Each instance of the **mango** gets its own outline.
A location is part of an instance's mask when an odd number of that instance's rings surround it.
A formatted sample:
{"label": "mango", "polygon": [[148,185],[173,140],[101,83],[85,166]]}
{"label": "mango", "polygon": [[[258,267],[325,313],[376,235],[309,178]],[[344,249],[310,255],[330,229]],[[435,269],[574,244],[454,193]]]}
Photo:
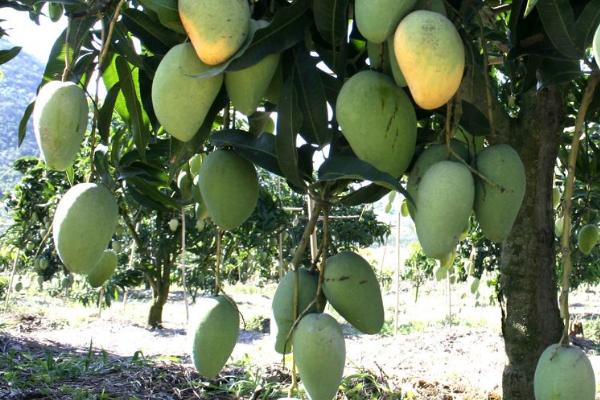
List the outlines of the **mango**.
{"label": "mango", "polygon": [[552,196],[552,200],[553,208],[556,209],[558,208],[561,202],[562,193],[560,192],[559,188],[555,187],[554,186]]}
{"label": "mango", "polygon": [[600,24],[596,29],[593,39],[592,48],[592,53],[595,60],[598,66],[599,65],[600,67]]}
{"label": "mango", "polygon": [[582,350],[573,346],[564,347],[559,344],[553,344],[546,349],[542,354],[537,364],[534,376],[534,392],[536,400],[594,400],[596,387],[594,371],[590,361]]}
{"label": "mango", "polygon": [[283,86],[283,72],[280,64],[275,72],[274,76],[267,89],[265,93],[264,98],[271,103],[277,105],[280,99]]}
{"label": "mango", "polygon": [[333,317],[327,314],[309,314],[304,317],[298,325],[293,338],[294,357],[301,380],[311,400],[330,400],[335,397],[342,379],[344,370],[346,350],[342,329]]}
{"label": "mango", "polygon": [[189,326],[188,333],[188,340],[191,344],[191,357],[194,365],[199,374],[211,379],[216,377],[226,363],[233,351],[239,335],[239,313],[237,307],[232,300],[224,296],[218,296],[207,298],[203,298],[198,302],[196,314]]}
{"label": "mango", "polygon": [[584,226],[579,230],[577,239],[578,243],[579,250],[586,255],[589,255],[593,249],[600,240],[600,230],[595,224],[589,224]]}
{"label": "mango", "polygon": [[440,259],[439,262],[441,268],[450,269],[453,265],[457,254],[455,249],[452,250],[452,251]]}
{"label": "mango", "polygon": [[203,154],[199,153],[194,155],[188,160],[188,162],[189,170],[192,178],[195,178],[198,174],[203,161]]}
{"label": "mango", "polygon": [[234,107],[239,111],[248,116],[255,112],[275,75],[280,59],[280,54],[272,54],[267,56],[254,65],[238,71],[227,72],[225,75],[225,84],[227,92]]}
{"label": "mango", "polygon": [[356,253],[346,251],[328,258],[324,274],[323,291],[328,301],[338,313],[357,329],[365,334],[377,334],[381,329],[384,322],[384,310],[380,287],[373,269],[365,259]]}
{"label": "mango", "polygon": [[215,150],[207,156],[202,165],[198,176],[200,192],[212,221],[224,230],[231,230],[240,226],[253,212],[257,204],[259,189],[257,173],[253,164],[235,153],[227,150]]}
{"label": "mango", "polygon": [[250,10],[247,0],[179,0],[178,5],[179,14],[184,28],[188,35],[199,59],[204,63],[212,66],[222,63],[230,58],[242,47],[248,36],[250,28]]}
{"label": "mango", "polygon": [[399,87],[406,87],[407,85],[406,81],[399,66],[395,55],[393,35],[387,41],[386,50],[389,54],[388,58],[389,58],[391,72],[395,82]]}
{"label": "mango", "polygon": [[202,125],[222,85],[223,79],[222,74],[205,78],[197,78],[193,76],[206,71],[210,68],[198,59],[190,43],[184,43],[175,46],[168,51],[161,61],[156,71],[152,85],[152,102],[157,118],[167,132],[180,141],[187,142],[193,138]]}
{"label": "mango", "polygon": [[53,22],[57,22],[62,17],[64,10],[63,6],[61,3],[49,2],[48,5],[48,15],[51,21]]}
{"label": "mango", "polygon": [[82,183],[74,186],[66,192],[58,204],[53,221],[53,235],[54,243],[60,258],[70,272],[85,274],[92,270],[98,263],[111,238],[115,231],[118,220],[118,205],[113,195],[105,186],[92,183]]}
{"label": "mango", "polygon": [[517,217],[525,194],[526,182],[525,169],[519,156],[513,148],[507,145],[496,145],[487,148],[480,152],[476,160],[478,172],[500,187],[493,186],[478,177],[476,185],[476,193],[474,211],[484,236],[493,241],[499,243],[507,238]]}
{"label": "mango", "polygon": [[192,200],[192,179],[189,173],[185,171],[180,171],[177,178],[177,186],[180,191],[182,200],[187,201]]}
{"label": "mango", "polygon": [[[272,303],[272,311],[275,324],[272,334],[275,340],[275,350],[282,355],[291,352],[292,342],[291,338],[286,345],[287,336],[294,322],[294,299],[296,276],[295,271],[290,271],[284,275],[279,284],[274,295]],[[299,290],[298,312],[301,313],[308,307],[315,298],[317,292],[318,280],[318,275],[310,272],[305,269],[299,269]],[[318,312],[316,304],[310,308],[309,313],[314,313]]]}
{"label": "mango", "polygon": [[367,52],[371,69],[380,70],[385,68],[389,62],[389,55],[390,53],[386,51],[386,46],[382,43],[374,43],[367,40]]}
{"label": "mango", "polygon": [[87,275],[87,280],[90,285],[95,288],[102,286],[112,275],[116,268],[118,263],[118,259],[117,255],[113,250],[107,249],[103,253],[98,263]]}
{"label": "mango", "polygon": [[81,146],[87,126],[88,115],[89,109],[85,94],[82,88],[71,82],[51,81],[44,85],[40,90],[37,96],[33,112],[33,126],[36,140],[42,156],[48,168],[62,172],[72,165]]}
{"label": "mango", "polygon": [[555,236],[559,238],[562,236],[564,228],[564,218],[563,216],[559,216],[555,218],[554,230]]}
{"label": "mango", "polygon": [[468,222],[472,210],[475,194],[474,181],[469,169],[460,163],[451,161],[441,161],[430,167],[424,175],[419,185],[417,200],[417,212],[415,218],[416,232],[424,253],[429,257],[441,259],[454,250],[461,234]]}
{"label": "mango", "polygon": [[[410,171],[407,184],[407,191],[416,203],[418,193],[418,187],[424,175],[429,168],[437,162],[450,159],[451,157],[445,144],[433,144],[426,148],[417,159]],[[464,160],[468,162],[469,158],[469,152],[467,147],[462,143],[456,140],[451,140],[451,148]],[[413,220],[416,214],[416,210],[414,204],[408,202],[408,210]]]}
{"label": "mango", "polygon": [[402,18],[412,10],[416,3],[416,0],[356,0],[355,5],[355,18],[357,26],[361,34],[369,41],[377,44],[382,43],[392,34]]}
{"label": "mango", "polygon": [[357,157],[371,164],[376,168],[395,177],[400,177],[409,165],[415,150],[417,125],[415,111],[407,96],[402,89],[397,87],[389,76],[373,71],[362,71],[351,77],[343,86],[338,96],[336,104],[336,117],[344,135]]}
{"label": "mango", "polygon": [[422,108],[428,110],[435,109],[447,103],[457,91],[461,83],[465,62],[464,46],[459,34],[450,20],[443,15],[436,12],[424,10],[419,10],[411,13],[402,20],[398,26],[394,38],[394,43],[396,58],[415,102]]}

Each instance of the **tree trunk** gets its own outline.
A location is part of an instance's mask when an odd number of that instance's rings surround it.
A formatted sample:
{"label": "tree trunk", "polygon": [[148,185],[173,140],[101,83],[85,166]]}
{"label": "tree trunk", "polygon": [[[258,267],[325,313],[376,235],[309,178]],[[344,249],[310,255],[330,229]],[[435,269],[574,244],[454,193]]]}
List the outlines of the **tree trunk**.
{"label": "tree trunk", "polygon": [[523,205],[509,237],[502,247],[500,288],[502,304],[502,329],[508,361],[503,374],[503,400],[534,400],[533,378],[539,356],[548,345],[559,341],[563,329],[557,304],[557,289],[555,271],[555,246],[552,195],[554,168],[558,150],[559,135],[562,131],[565,115],[565,107],[562,90],[555,87],[525,94],[519,120],[506,131],[499,134],[518,151],[525,166],[527,181],[526,193]]}
{"label": "tree trunk", "polygon": [[162,328],[162,316],[163,308],[166,303],[167,302],[170,288],[170,275],[171,265],[167,264],[162,267],[163,271],[160,275],[160,279],[155,282],[152,286],[153,292],[153,303],[149,311],[148,320],[148,325],[153,328]]}

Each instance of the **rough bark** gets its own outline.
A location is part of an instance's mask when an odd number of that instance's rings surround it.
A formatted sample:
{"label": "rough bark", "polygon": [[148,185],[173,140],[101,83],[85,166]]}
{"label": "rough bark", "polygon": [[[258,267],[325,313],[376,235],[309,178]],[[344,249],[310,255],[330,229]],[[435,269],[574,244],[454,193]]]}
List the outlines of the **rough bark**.
{"label": "rough bark", "polygon": [[162,314],[164,306],[168,299],[170,284],[170,279],[167,274],[167,279],[162,279],[156,282],[152,285],[153,297],[153,302],[150,308],[148,316],[148,325],[153,328],[162,328]]}
{"label": "rough bark", "polygon": [[519,153],[526,168],[527,186],[524,202],[511,234],[503,246],[501,260],[501,294],[503,302],[502,327],[508,361],[503,374],[503,400],[534,400],[533,378],[538,358],[547,346],[560,340],[562,325],[557,304],[557,286],[555,272],[555,255],[554,222],[552,202],[552,192],[555,160],[557,156],[559,136],[562,130],[565,116],[564,93],[558,88],[550,88],[524,96],[520,118],[505,132],[499,132],[502,141],[508,141]]}

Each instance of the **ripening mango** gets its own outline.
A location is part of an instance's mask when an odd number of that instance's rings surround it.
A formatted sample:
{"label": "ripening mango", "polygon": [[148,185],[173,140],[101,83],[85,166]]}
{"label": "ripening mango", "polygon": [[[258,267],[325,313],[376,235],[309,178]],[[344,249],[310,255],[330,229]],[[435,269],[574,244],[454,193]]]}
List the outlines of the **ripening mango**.
{"label": "ripening mango", "polygon": [[600,240],[600,230],[595,224],[589,224],[582,227],[579,232],[577,237],[578,241],[578,247],[580,251],[586,255],[589,255],[593,249]]}
{"label": "ripening mango", "polygon": [[183,25],[200,60],[204,63],[212,66],[222,63],[230,58],[242,47],[248,36],[250,28],[250,10],[247,0],[178,0],[178,6],[179,14]]}
{"label": "ripening mango", "polygon": [[[112,275],[116,268],[118,263],[118,259],[117,255],[114,250],[107,249],[103,253],[98,263],[87,275],[87,280],[90,285],[95,288],[102,286]],[[116,247],[113,244],[113,249]]]}
{"label": "ripening mango", "polygon": [[377,44],[382,43],[391,35],[401,19],[412,10],[415,5],[417,0],[356,0],[355,5],[355,18],[357,26],[361,34],[369,41]]}
{"label": "ripening mango", "polygon": [[400,88],[386,75],[372,71],[362,71],[351,77],[343,86],[338,96],[336,104],[336,117],[344,135],[357,157],[371,164],[376,168],[395,177],[400,177],[409,165],[415,150],[417,126],[415,110],[404,91]]}
{"label": "ripening mango", "polygon": [[193,77],[206,71],[210,68],[198,59],[190,43],[184,43],[175,46],[169,50],[160,63],[156,71],[152,85],[152,102],[157,118],[167,132],[180,141],[187,142],[193,138],[204,122],[205,118],[222,86],[223,78],[222,74],[210,77],[200,78]]}
{"label": "ripening mango", "polygon": [[463,74],[465,62],[464,46],[459,34],[451,21],[440,13],[424,10],[419,10],[411,13],[404,18],[398,26],[394,38],[394,44],[396,57],[414,100],[421,108],[429,110],[443,106],[452,98],[459,88]]}

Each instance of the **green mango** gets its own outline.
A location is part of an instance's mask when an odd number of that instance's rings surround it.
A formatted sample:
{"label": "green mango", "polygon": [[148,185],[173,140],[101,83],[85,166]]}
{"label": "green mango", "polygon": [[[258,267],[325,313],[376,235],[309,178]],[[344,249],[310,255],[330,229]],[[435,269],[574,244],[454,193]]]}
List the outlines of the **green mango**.
{"label": "green mango", "polygon": [[387,49],[391,72],[395,82],[399,87],[406,87],[407,85],[406,81],[402,72],[399,66],[395,55],[393,35],[387,41],[386,45]]}
{"label": "green mango", "polygon": [[199,220],[203,220],[207,218],[208,218],[208,211],[206,208],[205,204],[202,202],[197,202],[195,206],[195,211],[196,219]]}
{"label": "green mango", "polygon": [[179,174],[177,180],[177,186],[180,191],[182,200],[186,201],[190,201],[192,198],[192,186],[193,182],[191,176],[187,172],[182,170]]}
{"label": "green mango", "polygon": [[526,184],[525,168],[518,154],[512,147],[503,144],[486,148],[478,154],[476,162],[479,173],[502,188],[494,187],[478,177],[476,185],[475,214],[484,235],[488,239],[498,243],[502,242],[508,237],[519,212],[525,194]]}
{"label": "green mango", "polygon": [[394,37],[394,44],[397,60],[414,100],[419,107],[428,110],[439,108],[448,102],[456,93],[462,80],[465,63],[465,54],[464,45],[460,36],[452,22],[444,16],[436,12],[421,10],[417,10],[407,15],[399,24]]}
{"label": "green mango", "polygon": [[346,352],[344,338],[341,328],[334,318],[327,314],[308,314],[300,321],[295,331],[293,341],[293,354],[301,380],[311,400],[332,400],[336,395],[343,376]]}
{"label": "green mango", "polygon": [[189,159],[188,164],[189,168],[192,178],[194,178],[198,175],[204,158],[203,154],[199,153],[194,155]]}
{"label": "green mango", "polygon": [[455,249],[454,248],[451,252],[442,257],[439,261],[440,261],[440,265],[442,268],[449,269],[453,266],[457,254]]}
{"label": "green mango", "polygon": [[596,388],[594,371],[590,361],[582,350],[573,346],[566,347],[559,344],[553,344],[547,348],[542,354],[537,364],[534,376],[534,392],[536,400],[594,400]]}
{"label": "green mango", "polygon": [[51,81],[42,86],[37,96],[33,112],[33,126],[36,140],[42,156],[48,168],[59,171],[64,171],[72,165],[81,146],[87,126],[89,108],[83,88],[71,82]]}
{"label": "green mango", "polygon": [[250,29],[250,9],[247,0],[178,0],[178,6],[179,14],[184,28],[188,35],[199,59],[206,64],[212,66],[220,64],[231,58],[242,46],[248,37]]}
{"label": "green mango", "polygon": [[402,217],[407,217],[410,215],[409,210],[409,203],[407,199],[404,199],[401,205],[401,213]]}
{"label": "green mango", "polygon": [[[290,271],[283,276],[275,292],[272,303],[272,311],[275,324],[271,334],[275,340],[275,349],[279,354],[290,353],[292,344],[291,340],[286,344],[287,336],[294,322],[294,299],[296,276],[295,271]],[[301,313],[308,307],[315,298],[317,293],[318,279],[318,275],[310,272],[304,269],[299,269],[299,290],[298,312]],[[318,312],[316,304],[310,308],[309,313],[314,313]]]}
{"label": "green mango", "polygon": [[197,203],[204,203],[204,200],[202,199],[202,195],[200,191],[199,179],[198,175],[194,177],[191,191],[193,200]]}
{"label": "green mango", "polygon": [[417,126],[415,111],[408,97],[402,89],[397,87],[387,75],[372,71],[362,71],[351,77],[343,86],[338,96],[336,104],[336,117],[344,135],[357,157],[371,164],[379,170],[386,172],[395,177],[400,177],[409,165],[415,150]]}
{"label": "green mango", "polygon": [[118,263],[118,259],[117,255],[113,250],[107,249],[103,253],[98,263],[87,275],[87,280],[90,285],[95,288],[102,286],[112,275],[116,268]]}
{"label": "green mango", "polygon": [[390,53],[386,49],[385,43],[374,43],[367,40],[367,52],[371,69],[380,70],[386,69],[390,61],[389,58]]}
{"label": "green mango", "polygon": [[[445,144],[433,144],[426,148],[419,156],[411,169],[408,179],[407,186],[407,191],[416,203],[418,193],[418,187],[424,175],[431,166],[440,161],[452,159]],[[452,140],[451,145],[454,151],[464,160],[468,162],[469,160],[469,152],[466,146],[462,143],[456,140]],[[412,218],[415,219],[416,211],[414,205],[408,202],[408,210]]]}
{"label": "green mango", "polygon": [[348,251],[342,252],[327,259],[324,275],[323,290],[326,298],[336,311],[358,330],[367,334],[375,334],[381,331],[384,321],[384,311],[381,293],[377,278],[372,268],[366,260],[358,254]]}
{"label": "green mango", "polygon": [[257,63],[247,68],[240,70],[225,73],[225,87],[234,107],[239,111],[248,116],[255,112],[267,90],[274,76],[280,61],[280,53],[268,55]]}
{"label": "green mango", "polygon": [[463,231],[468,222],[472,210],[475,194],[474,181],[469,169],[461,163],[450,161],[440,161],[429,168],[424,175],[419,185],[417,200],[417,212],[415,218],[416,232],[423,251],[428,257],[441,259],[454,250]]}
{"label": "green mango", "polygon": [[235,153],[227,150],[215,150],[207,156],[202,165],[198,177],[198,185],[209,214],[214,223],[224,230],[231,230],[238,227],[247,220],[254,210],[257,204],[259,189],[257,173],[253,164]]}
{"label": "green mango", "polygon": [[57,22],[62,17],[64,10],[63,6],[61,3],[49,2],[48,5],[48,15],[51,21],[53,22]]}
{"label": "green mango", "polygon": [[561,202],[562,193],[560,192],[559,188],[555,187],[553,189],[552,203],[553,201],[553,208],[556,209],[558,208]]}
{"label": "green mango", "polygon": [[555,236],[559,238],[562,236],[564,228],[564,217],[562,216],[558,216],[560,217],[555,218],[554,230]]}
{"label": "green mango", "polygon": [[434,275],[437,282],[438,280],[438,282],[444,279],[448,276],[449,270],[448,268],[444,268],[443,266],[439,265],[434,271]]}
{"label": "green mango", "polygon": [[283,86],[283,73],[281,65],[279,65],[264,95],[264,98],[271,103],[277,105],[280,99]]}
{"label": "green mango", "polygon": [[207,298],[203,298],[198,302],[197,313],[190,324],[188,335],[189,341],[192,345],[191,356],[194,365],[199,374],[211,379],[216,377],[226,363],[232,353],[239,336],[239,313],[237,307],[232,300],[224,296],[218,296]]}
{"label": "green mango", "polygon": [[107,247],[116,228],[118,220],[118,205],[113,195],[105,186],[92,183],[82,183],[74,186],[66,192],[58,204],[53,221],[53,235],[54,243],[60,258],[70,272],[86,274],[97,265],[104,251]]}
{"label": "green mango", "polygon": [[202,63],[196,56],[190,43],[184,43],[175,46],[169,50],[160,63],[156,71],[152,85],[152,102],[157,118],[167,132],[180,141],[187,142],[193,138],[204,122],[205,118],[220,90],[224,77],[220,74],[212,77],[198,78],[193,76],[207,71],[210,67]]}
{"label": "green mango", "polygon": [[600,66],[600,25],[596,28],[595,33],[593,38],[592,53],[597,64],[598,65]]}
{"label": "green mango", "polygon": [[586,255],[589,255],[593,249],[600,240],[600,230],[597,226],[592,224],[589,224],[584,226],[580,229],[577,237],[579,250]]}
{"label": "green mango", "polygon": [[401,19],[412,10],[416,3],[416,0],[356,0],[355,5],[355,18],[357,26],[360,32],[367,40],[377,44],[385,41],[393,33]]}

